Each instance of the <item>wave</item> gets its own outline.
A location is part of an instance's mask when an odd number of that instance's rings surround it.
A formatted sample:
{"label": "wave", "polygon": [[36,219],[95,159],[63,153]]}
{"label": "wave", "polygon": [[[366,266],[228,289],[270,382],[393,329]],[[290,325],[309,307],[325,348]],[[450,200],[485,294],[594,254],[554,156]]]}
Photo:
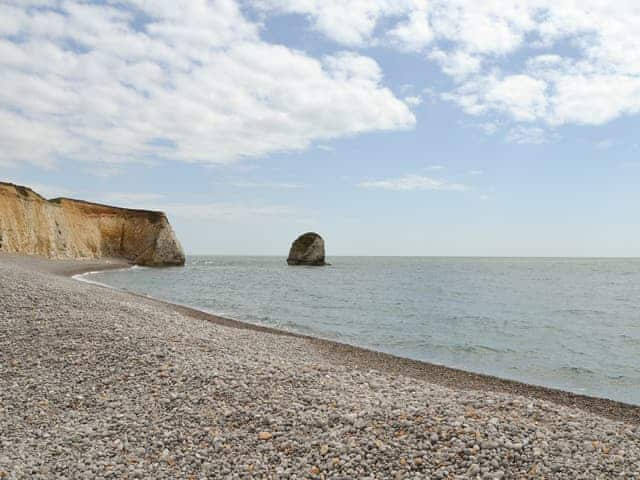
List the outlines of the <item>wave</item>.
{"label": "wave", "polygon": [[[489,282],[485,287],[474,281],[474,269],[455,270],[457,264],[447,265],[447,276],[441,278],[439,268],[429,272],[403,260],[379,262],[375,260],[349,263],[342,271],[289,270],[277,259],[232,257],[190,258],[184,270],[164,269],[133,273],[87,272],[73,277],[79,281],[127,291],[152,293],[152,297],[243,322],[350,344],[396,355],[509,378],[602,395],[616,395],[620,399],[636,401],[640,378],[632,366],[640,340],[637,334],[637,318],[631,303],[615,304],[616,296],[634,298],[630,292],[604,289],[586,300],[575,292],[592,286],[573,282],[566,292],[559,282],[537,283],[537,270],[523,277],[511,268],[488,272],[479,267],[476,273]],[[133,266],[120,271],[142,270],[149,267]],[[617,349],[615,357],[609,354],[611,348]],[[575,282],[582,282],[582,276],[576,275]]]}
{"label": "wave", "polygon": [[624,344],[631,345],[640,345],[640,338],[629,336],[631,335],[624,334],[619,335],[619,336]]}
{"label": "wave", "polygon": [[[117,288],[107,284],[93,280],[90,280],[88,277],[93,275],[100,274],[105,272],[105,270],[96,270],[74,275],[71,278],[78,281],[91,284],[96,285],[115,290],[117,290]],[[116,269],[108,270],[110,272],[118,272],[131,271],[139,269],[147,269],[150,267],[144,267],[135,265],[125,267]]]}
{"label": "wave", "polygon": [[516,351],[512,349],[506,348],[500,348],[479,344],[473,345],[455,345],[450,348],[455,351],[481,354],[482,353],[492,353],[501,354],[516,353]]}
{"label": "wave", "polygon": [[551,313],[567,314],[574,315],[607,315],[607,312],[601,310],[591,309],[570,308],[568,309],[561,309],[555,310]]}
{"label": "wave", "polygon": [[596,372],[592,370],[585,367],[573,366],[563,366],[555,370],[563,373],[568,373],[577,376],[595,376]]}

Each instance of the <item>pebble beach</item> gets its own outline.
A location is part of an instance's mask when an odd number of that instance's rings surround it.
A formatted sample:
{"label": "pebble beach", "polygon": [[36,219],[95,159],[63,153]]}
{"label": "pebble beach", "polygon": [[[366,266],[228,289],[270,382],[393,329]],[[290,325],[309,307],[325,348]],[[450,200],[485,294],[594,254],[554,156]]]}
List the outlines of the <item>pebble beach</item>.
{"label": "pebble beach", "polygon": [[448,479],[577,479],[640,478],[640,407],[578,396],[399,359],[325,341],[243,325],[154,300],[76,281],[68,275],[105,266],[83,262],[56,262],[3,254],[0,258],[0,479],[213,479],[217,478]]}

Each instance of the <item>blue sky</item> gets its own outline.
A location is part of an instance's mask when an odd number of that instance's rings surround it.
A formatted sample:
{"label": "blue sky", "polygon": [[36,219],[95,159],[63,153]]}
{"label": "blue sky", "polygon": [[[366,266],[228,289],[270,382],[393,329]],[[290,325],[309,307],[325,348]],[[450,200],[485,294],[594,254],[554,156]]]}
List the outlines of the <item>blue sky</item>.
{"label": "blue sky", "polygon": [[508,2],[373,0],[363,2],[264,0],[249,2],[192,0],[178,8],[170,1],[79,2],[1,1],[0,42],[0,179],[29,185],[47,197],[68,196],[124,206],[166,210],[188,253],[285,255],[292,238],[310,229],[325,235],[329,255],[639,256],[640,230],[634,215],[638,209],[640,78],[640,7],[624,2],[585,1],[579,7],[569,0]]}

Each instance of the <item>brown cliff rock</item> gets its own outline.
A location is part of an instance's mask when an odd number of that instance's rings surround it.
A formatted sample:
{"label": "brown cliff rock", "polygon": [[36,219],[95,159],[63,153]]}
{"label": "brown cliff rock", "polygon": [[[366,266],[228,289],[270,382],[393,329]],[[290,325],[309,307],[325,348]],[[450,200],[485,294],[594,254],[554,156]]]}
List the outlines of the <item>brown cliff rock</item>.
{"label": "brown cliff rock", "polygon": [[48,200],[26,187],[0,182],[0,252],[18,253],[43,255],[50,258],[122,258],[136,264],[152,266],[183,265],[185,260],[184,252],[171,227],[165,214],[161,212],[126,209],[64,198]]}
{"label": "brown cliff rock", "polygon": [[292,244],[289,255],[286,262],[291,265],[322,266],[326,265],[325,258],[325,246],[323,238],[319,234],[312,232],[308,232],[298,237]]}

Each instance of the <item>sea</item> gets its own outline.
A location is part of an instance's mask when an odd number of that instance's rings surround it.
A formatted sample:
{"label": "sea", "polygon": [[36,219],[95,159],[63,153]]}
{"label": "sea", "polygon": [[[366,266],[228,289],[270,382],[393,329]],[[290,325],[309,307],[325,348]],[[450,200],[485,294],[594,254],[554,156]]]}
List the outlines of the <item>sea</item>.
{"label": "sea", "polygon": [[225,317],[347,343],[404,357],[554,388],[640,405],[640,259],[568,258],[330,257],[330,267],[289,267],[282,257],[238,256],[190,256],[184,268],[134,268],[84,275],[86,280],[185,305]]}

